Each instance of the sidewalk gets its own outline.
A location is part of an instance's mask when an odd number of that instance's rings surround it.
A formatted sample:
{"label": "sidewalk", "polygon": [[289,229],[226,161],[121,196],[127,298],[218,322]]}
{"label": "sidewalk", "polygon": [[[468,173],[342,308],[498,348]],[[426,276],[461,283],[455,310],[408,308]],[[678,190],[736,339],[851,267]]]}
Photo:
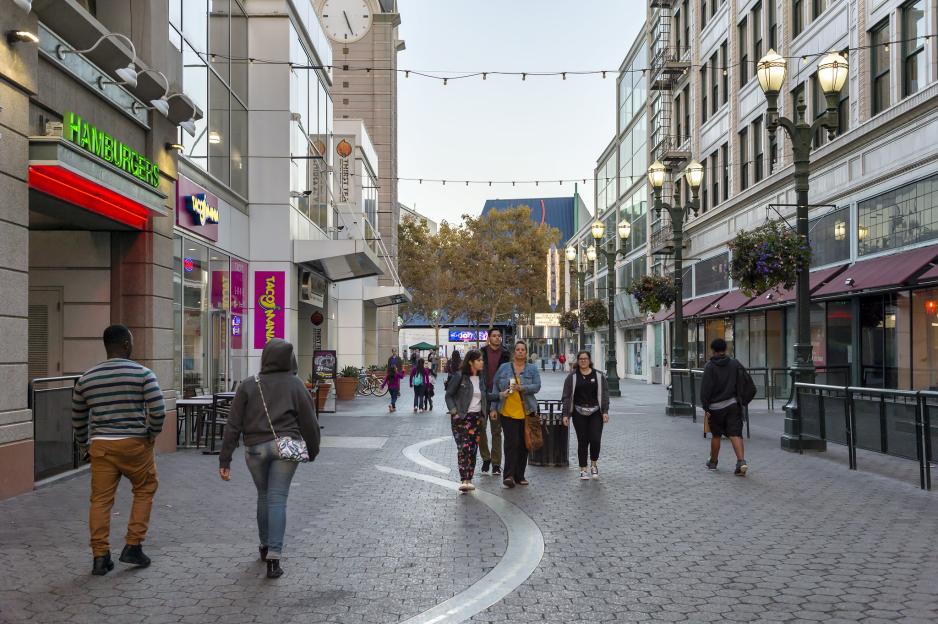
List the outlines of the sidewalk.
{"label": "sidewalk", "polygon": [[[717,473],[706,472],[702,424],[664,416],[664,388],[624,380],[603,439],[600,481],[579,482],[576,468],[529,468],[530,487],[505,490],[491,477],[476,477],[479,488],[512,503],[536,523],[544,539],[544,553],[533,574],[515,580],[519,586],[498,603],[472,617],[473,622],[777,621],[934,622],[938,617],[938,494],[919,491],[916,480],[867,470],[863,455],[859,471],[849,471],[834,445],[827,454],[792,455],[779,449],[781,413],[753,412],[752,440],[747,441],[750,477],[734,477],[728,444]],[[238,450],[229,484],[217,479],[217,459],[190,450],[159,458],[160,485],[146,548],[153,566],[139,571],[120,564],[106,577],[91,577],[86,527],[88,474],[0,503],[0,622],[302,622],[383,623],[407,621],[478,583],[500,561],[508,545],[506,525],[477,495],[460,496],[438,485],[378,470],[376,466],[431,475],[401,453],[408,445],[440,438],[419,450],[423,457],[452,469],[443,479],[456,480],[455,455],[439,382],[434,413],[414,415],[407,407],[412,394],[405,388],[399,413],[388,415],[386,399],[358,398],[323,417],[325,445],[315,464],[300,467],[291,491],[283,579],[269,581],[256,557],[253,486]],[[112,522],[112,551],[120,551],[129,505],[129,486],[122,484]],[[563,375],[546,371],[541,398],[559,398]]]}

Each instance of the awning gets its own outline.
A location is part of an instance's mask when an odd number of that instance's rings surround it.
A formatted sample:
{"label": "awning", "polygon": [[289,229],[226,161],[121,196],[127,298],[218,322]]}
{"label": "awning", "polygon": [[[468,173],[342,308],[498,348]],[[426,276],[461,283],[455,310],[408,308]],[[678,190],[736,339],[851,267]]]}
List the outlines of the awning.
{"label": "awning", "polygon": [[411,302],[413,298],[412,294],[405,288],[401,286],[372,286],[365,287],[363,299],[368,302],[377,307],[382,307],[401,304]]}
{"label": "awning", "polygon": [[937,264],[931,268],[917,278],[916,281],[919,283],[931,282],[938,281],[938,264]]}
{"label": "awning", "polygon": [[700,312],[699,316],[709,316],[729,314],[744,306],[754,298],[744,294],[738,290],[734,290],[729,292],[721,299],[713,303],[708,307]]}
{"label": "awning", "polygon": [[850,293],[864,290],[879,289],[903,285],[917,274],[927,269],[932,261],[938,256],[938,244],[899,253],[857,262],[847,268],[842,274],[819,289],[813,296],[822,297]]}
{"label": "awning", "polygon": [[722,299],[727,293],[717,293],[692,299],[684,303],[683,308],[683,316],[685,319],[697,315],[712,304]]}
{"label": "awning", "polygon": [[668,308],[661,310],[655,314],[649,319],[645,322],[650,323],[656,323],[664,321],[672,317],[674,311],[673,306]]}
{"label": "awning", "polygon": [[293,240],[293,261],[298,264],[306,264],[325,275],[330,281],[336,282],[374,276],[383,276],[382,262],[364,239],[348,239],[344,240]]}
{"label": "awning", "polygon": [[[796,297],[796,293],[794,289],[790,290],[782,288],[773,288],[761,294],[754,298],[742,308],[755,308],[779,305],[790,301],[794,301]],[[843,271],[847,265],[840,265],[810,272],[810,279],[809,283],[812,294]]]}
{"label": "awning", "polygon": [[96,230],[145,229],[150,216],[165,216],[169,214],[165,206],[166,196],[158,190],[129,174],[78,148],[74,144],[58,137],[29,137],[28,185],[34,193],[30,200],[30,229],[83,229]]}

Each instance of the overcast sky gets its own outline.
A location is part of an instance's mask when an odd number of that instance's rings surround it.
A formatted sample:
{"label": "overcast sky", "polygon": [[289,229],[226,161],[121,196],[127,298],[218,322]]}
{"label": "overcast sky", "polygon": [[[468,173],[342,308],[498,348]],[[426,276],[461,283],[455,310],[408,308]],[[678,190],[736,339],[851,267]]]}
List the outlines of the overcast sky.
{"label": "overcast sky", "polygon": [[[592,175],[598,157],[615,133],[615,73],[603,80],[600,76],[562,77],[493,77],[451,81],[447,85],[413,76],[399,79],[399,176],[454,179],[536,179],[587,178],[586,187],[578,190],[592,212],[593,207]],[[639,0],[399,0],[401,38],[407,43],[398,60],[400,69],[467,71],[565,71],[618,68],[638,30],[647,5]],[[467,186],[461,183],[400,182],[399,200],[433,219],[457,222],[462,214],[479,214],[486,199],[570,196],[573,190],[569,183],[534,186]]]}

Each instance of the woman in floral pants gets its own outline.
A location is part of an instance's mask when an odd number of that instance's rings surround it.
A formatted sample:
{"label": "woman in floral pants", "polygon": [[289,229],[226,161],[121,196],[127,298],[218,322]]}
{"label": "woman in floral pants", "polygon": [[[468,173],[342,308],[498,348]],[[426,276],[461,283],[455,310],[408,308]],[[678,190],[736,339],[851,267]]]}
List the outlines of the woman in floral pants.
{"label": "woman in floral pants", "polygon": [[476,489],[471,482],[474,475],[478,444],[479,421],[488,413],[486,394],[479,375],[484,365],[481,352],[476,349],[468,352],[463,362],[460,372],[453,374],[447,386],[445,397],[447,408],[450,415],[453,433],[457,447],[460,481],[459,492],[464,493]]}

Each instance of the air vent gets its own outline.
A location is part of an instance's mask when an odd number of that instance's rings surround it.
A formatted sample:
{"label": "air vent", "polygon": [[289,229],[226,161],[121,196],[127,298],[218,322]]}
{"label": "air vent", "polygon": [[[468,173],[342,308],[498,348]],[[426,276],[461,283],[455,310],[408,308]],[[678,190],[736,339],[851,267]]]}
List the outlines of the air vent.
{"label": "air vent", "polygon": [[49,376],[49,309],[47,305],[29,305],[28,310],[28,370],[29,380]]}

